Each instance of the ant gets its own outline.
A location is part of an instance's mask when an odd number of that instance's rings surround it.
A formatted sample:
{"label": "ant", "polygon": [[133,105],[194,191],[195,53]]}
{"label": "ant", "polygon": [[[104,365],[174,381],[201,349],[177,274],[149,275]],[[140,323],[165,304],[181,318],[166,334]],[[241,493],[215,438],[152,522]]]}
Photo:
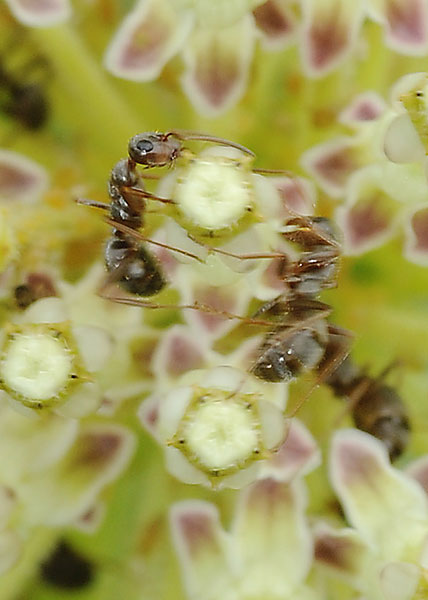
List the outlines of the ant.
{"label": "ant", "polygon": [[[379,376],[373,377],[367,374],[365,370],[357,366],[348,356],[335,371],[329,376],[325,382],[332,390],[335,396],[348,398],[353,419],[356,427],[374,436],[384,443],[388,451],[391,461],[393,461],[402,455],[407,446],[409,438],[410,425],[406,409],[402,399],[394,389],[383,381],[389,369],[385,369]],[[333,351],[331,346],[326,353]],[[331,345],[335,345],[332,340]]]}
{"label": "ant", "polygon": [[[348,356],[352,337],[351,333],[326,322],[332,308],[315,298],[321,291],[335,286],[340,252],[339,240],[330,220],[322,217],[293,217],[288,222],[283,236],[290,241],[298,243],[304,249],[297,261],[288,263],[284,257],[281,275],[289,288],[287,296],[282,295],[261,307],[257,313],[270,313],[281,318],[278,326],[265,338],[252,371],[257,377],[270,382],[288,381],[298,376],[302,371],[315,370],[318,374],[317,384],[323,381],[330,386],[336,396],[345,396],[349,398],[355,426],[381,440],[387,448],[392,461],[400,456],[408,444],[409,422],[403,401],[394,389],[383,382],[386,371],[375,379],[354,364]],[[306,395],[293,412],[293,416],[306,399]],[[291,324],[283,323],[284,312]]]}
{"label": "ant", "polygon": [[349,351],[352,335],[347,331],[328,323],[327,318],[331,312],[331,307],[316,298],[323,289],[335,287],[341,248],[337,232],[329,219],[322,217],[292,216],[286,223],[282,236],[288,241],[299,244],[303,250],[296,261],[290,261],[284,256],[280,263],[279,274],[287,286],[287,291],[263,305],[255,315],[266,314],[277,320],[277,325],[265,338],[259,351],[259,355],[251,370],[254,375],[267,382],[287,382],[306,371],[315,369],[321,364],[331,337],[336,341],[335,353],[330,352],[329,360],[324,362],[320,377],[325,378],[344,360]]}
{"label": "ant", "polygon": [[[254,153],[241,145],[215,136],[190,132],[171,131],[167,133],[145,132],[132,137],[128,145],[128,158],[121,159],[112,169],[108,185],[108,192],[111,200],[110,204],[99,202],[84,198],[78,199],[78,203],[108,211],[111,215],[105,221],[113,227],[112,234],[105,247],[105,264],[109,275],[100,290],[100,295],[116,302],[152,308],[163,308],[168,306],[154,304],[132,298],[114,297],[106,293],[107,284],[116,282],[128,293],[145,297],[156,295],[165,287],[166,282],[157,259],[143,244],[148,243],[159,246],[201,261],[195,254],[146,238],[138,230],[143,227],[143,217],[148,199],[167,204],[174,204],[173,200],[159,197],[145,190],[142,181],[144,177],[157,178],[137,171],[137,165],[143,165],[145,169],[173,165],[183,151],[182,140],[198,140],[232,147],[253,157]],[[196,303],[182,307],[215,312],[217,311]],[[223,316],[236,317],[224,312]]]}

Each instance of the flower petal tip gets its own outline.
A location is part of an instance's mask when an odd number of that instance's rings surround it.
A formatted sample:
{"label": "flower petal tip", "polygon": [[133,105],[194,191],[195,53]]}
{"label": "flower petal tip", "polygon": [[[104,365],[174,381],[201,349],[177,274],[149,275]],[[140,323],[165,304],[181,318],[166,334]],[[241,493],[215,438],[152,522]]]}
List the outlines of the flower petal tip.
{"label": "flower petal tip", "polygon": [[27,26],[34,27],[49,27],[60,24],[68,19],[71,15],[71,7],[68,0],[6,0],[11,11],[19,22]]}

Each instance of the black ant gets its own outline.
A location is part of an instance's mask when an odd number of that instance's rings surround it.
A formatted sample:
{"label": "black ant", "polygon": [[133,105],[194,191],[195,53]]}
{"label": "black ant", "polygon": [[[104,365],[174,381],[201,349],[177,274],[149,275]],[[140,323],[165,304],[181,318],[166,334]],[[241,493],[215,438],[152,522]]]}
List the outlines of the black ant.
{"label": "black ant", "polygon": [[[105,220],[113,227],[112,236],[107,242],[105,250],[105,262],[109,275],[99,294],[116,302],[152,308],[161,308],[167,306],[147,303],[139,299],[115,297],[105,294],[107,284],[117,282],[125,291],[138,296],[152,296],[160,292],[165,286],[166,282],[157,259],[144,247],[145,242],[171,250],[201,261],[199,257],[191,253],[147,238],[137,231],[143,226],[143,215],[146,209],[146,200],[150,199],[169,204],[174,204],[173,200],[158,197],[145,190],[141,179],[148,176],[137,171],[137,164],[149,168],[165,166],[173,164],[183,151],[182,140],[197,140],[215,143],[235,148],[253,157],[254,153],[239,144],[212,135],[172,131],[167,133],[148,132],[136,135],[129,141],[128,148],[129,157],[120,160],[113,168],[109,179],[108,190],[112,202],[108,204],[87,199],[78,199],[78,203],[102,209],[110,212],[110,217]],[[216,312],[215,310],[197,304],[182,307]],[[220,313],[226,316],[230,313]]]}
{"label": "black ant", "polygon": [[278,321],[277,325],[265,338],[259,351],[259,355],[251,370],[256,376],[265,381],[272,382],[290,381],[304,371],[316,369],[323,360],[330,338],[336,339],[336,353],[331,355],[328,361],[324,361],[324,367],[320,376],[325,377],[336,368],[349,352],[351,333],[328,323],[326,319],[331,314],[331,307],[316,298],[322,290],[335,287],[341,248],[337,234],[330,219],[319,217],[312,217],[293,216],[287,222],[282,235],[287,240],[298,244],[304,249],[296,261],[290,261],[284,256],[280,263],[280,275],[287,287],[287,291],[261,307],[256,314],[267,314]]}
{"label": "black ant", "polygon": [[[385,383],[384,380],[389,368],[376,377],[369,376],[365,370],[357,366],[348,356],[342,363],[328,378],[325,383],[330,386],[336,397],[348,397],[350,405],[350,410],[356,427],[372,435],[382,441],[387,449],[391,460],[397,459],[405,450],[409,441],[410,424],[404,402],[395,389]],[[333,351],[334,341],[332,340],[326,354]]]}

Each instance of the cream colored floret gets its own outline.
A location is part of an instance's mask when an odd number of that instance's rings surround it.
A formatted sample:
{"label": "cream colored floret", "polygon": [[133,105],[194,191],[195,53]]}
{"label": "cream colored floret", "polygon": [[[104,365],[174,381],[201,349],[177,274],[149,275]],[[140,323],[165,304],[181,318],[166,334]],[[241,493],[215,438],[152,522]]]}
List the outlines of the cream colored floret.
{"label": "cream colored floret", "polygon": [[222,470],[230,468],[247,461],[258,448],[259,438],[257,426],[253,412],[246,407],[242,402],[237,402],[230,399],[226,401],[211,402],[202,405],[192,414],[192,418],[185,424],[181,433],[185,439],[188,450],[193,454],[207,470]]}
{"label": "cream colored floret", "polygon": [[196,226],[209,230],[218,230],[233,226],[245,213],[252,203],[252,195],[248,178],[248,173],[235,161],[223,157],[214,156],[203,159],[199,158],[192,161],[179,181],[175,190],[174,199],[183,215]]}
{"label": "cream colored floret", "polygon": [[71,353],[62,341],[47,333],[40,333],[28,334],[16,334],[8,343],[1,365],[1,376],[4,383],[13,391],[32,400],[47,400],[59,394],[66,385],[71,374],[73,358]]}

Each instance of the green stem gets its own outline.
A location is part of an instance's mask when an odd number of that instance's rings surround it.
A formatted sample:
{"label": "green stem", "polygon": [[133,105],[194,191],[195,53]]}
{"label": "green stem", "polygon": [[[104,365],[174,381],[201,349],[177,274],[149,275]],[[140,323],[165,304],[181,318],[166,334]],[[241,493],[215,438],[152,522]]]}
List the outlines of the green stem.
{"label": "green stem", "polygon": [[47,29],[34,29],[32,34],[53,67],[57,81],[68,96],[67,117],[78,124],[78,132],[85,137],[82,147],[89,146],[89,152],[96,153],[101,158],[104,165],[113,163],[123,152],[126,142],[142,126],[141,121],[133,115],[128,105],[117,92],[97,62],[90,54],[86,46],[73,28],[67,25]]}

